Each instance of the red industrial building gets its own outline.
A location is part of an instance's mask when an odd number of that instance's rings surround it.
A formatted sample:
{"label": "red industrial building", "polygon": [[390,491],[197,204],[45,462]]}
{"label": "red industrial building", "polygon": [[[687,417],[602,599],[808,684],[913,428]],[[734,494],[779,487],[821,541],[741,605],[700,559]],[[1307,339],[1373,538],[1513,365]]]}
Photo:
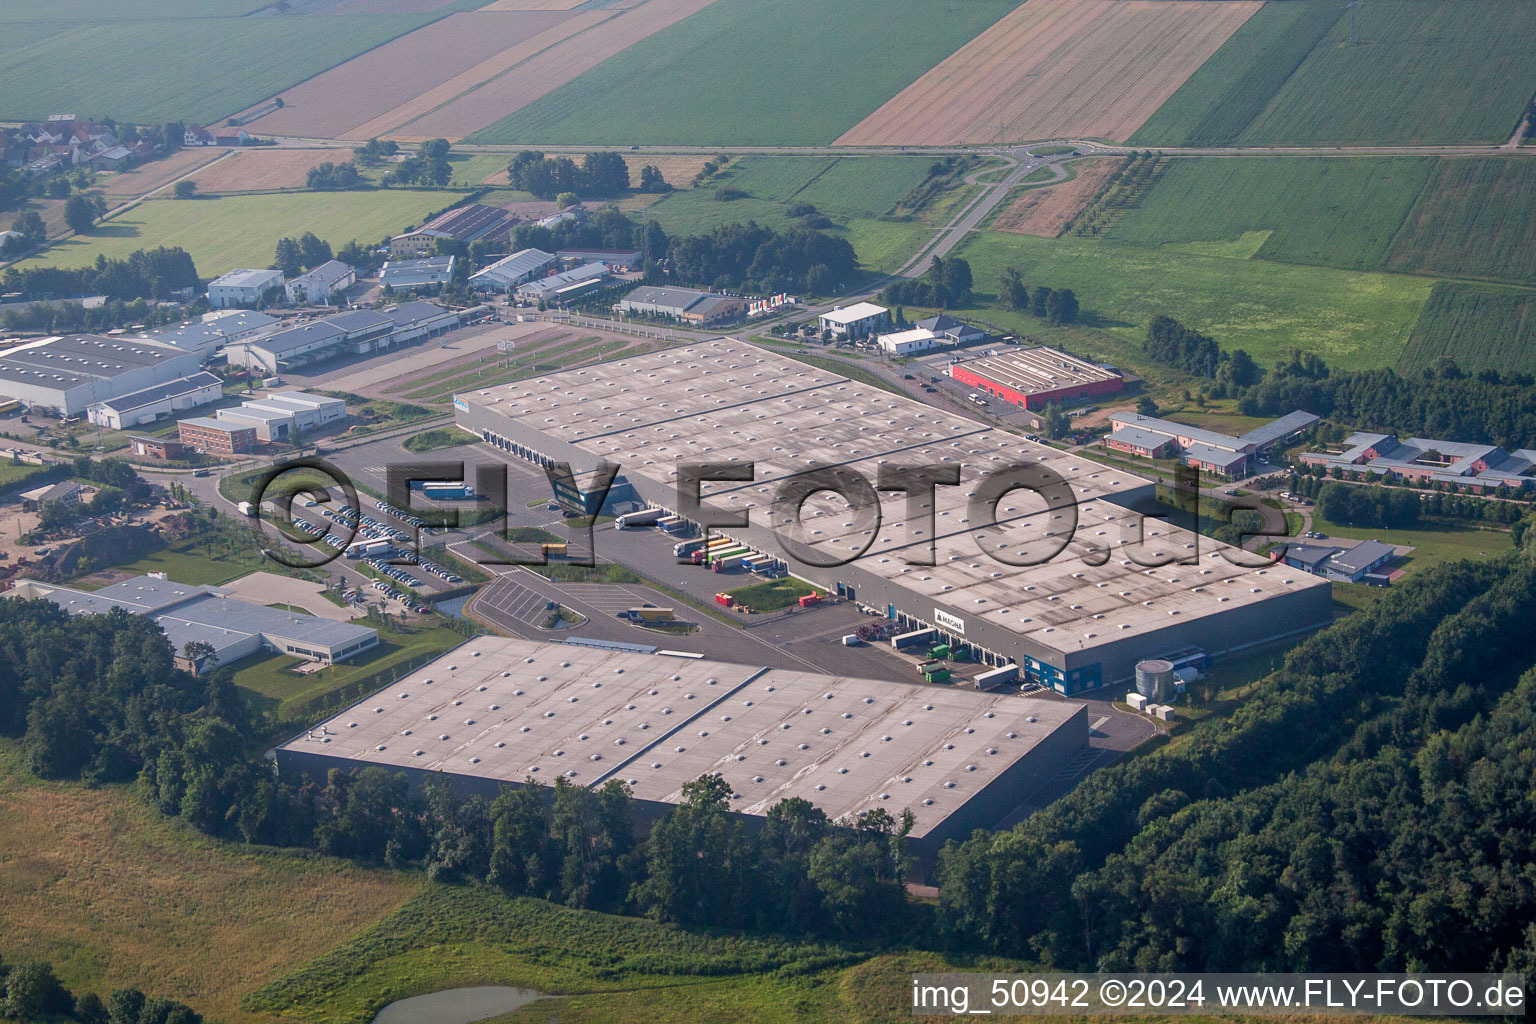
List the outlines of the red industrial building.
{"label": "red industrial building", "polygon": [[1037,347],[983,358],[950,366],[949,373],[953,379],[990,396],[1032,411],[1039,411],[1049,403],[1064,404],[1121,392],[1124,387],[1123,377],[1117,372],[1048,347]]}

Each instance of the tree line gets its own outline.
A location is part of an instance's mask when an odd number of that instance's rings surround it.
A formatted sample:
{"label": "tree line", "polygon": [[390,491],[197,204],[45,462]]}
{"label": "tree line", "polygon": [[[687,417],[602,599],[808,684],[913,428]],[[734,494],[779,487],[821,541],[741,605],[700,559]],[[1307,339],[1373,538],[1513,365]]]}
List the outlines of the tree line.
{"label": "tree line", "polygon": [[959,257],[946,258],[935,256],[922,278],[896,281],[880,292],[882,300],[894,304],[909,304],[931,308],[955,309],[970,305],[973,299],[973,278],[969,262]]}
{"label": "tree line", "polygon": [[[566,193],[585,198],[610,198],[622,195],[630,188],[630,178],[628,166],[620,154],[612,151],[586,153],[579,166],[572,158],[563,156],[547,157],[540,151],[524,150],[515,155],[508,165],[508,177],[512,187],[529,192],[538,198],[549,200]],[[660,176],[653,166],[649,168],[659,181]]]}
{"label": "tree line", "polygon": [[[325,781],[278,778],[258,751],[274,726],[244,700],[225,665],[200,678],[176,667],[170,642],[152,620],[120,611],[72,618],[49,601],[0,601],[0,734],[20,737],[29,769],[40,776],[103,783],[138,781],[138,790],[165,814],[181,818],[205,833],[235,841],[307,848],[368,863],[422,867],[437,881],[488,883],[509,894],[538,896],[578,907],[646,915],[662,921],[874,940],[897,936],[909,921],[903,881],[909,865],[904,842],[913,820],[879,811],[838,823],[804,800],[784,801],[755,832],[729,811],[730,785],[717,774],[687,784],[684,800],[637,837],[638,808],[625,785],[614,781],[595,791],[563,783],[504,788],[496,797],[459,796],[438,780],[414,790],[402,775],[377,767],[329,773]],[[213,655],[207,646],[189,644],[182,657],[195,663]]]}
{"label": "tree line", "polygon": [[179,247],[158,247],[151,250],[137,250],[124,259],[110,259],[100,255],[92,266],[70,269],[43,266],[7,268],[0,286],[4,291],[21,293],[22,298],[43,300],[86,295],[104,295],[112,300],[129,301],[142,298],[167,299],[178,289],[199,287],[200,280],[191,256]]}
{"label": "tree line", "polygon": [[1536,748],[1536,655],[1523,631],[1536,580],[1529,549],[1499,561],[1444,564],[1386,592],[1376,602],[1293,649],[1257,698],[1173,744],[1092,774],[1068,795],[1009,832],[983,833],[945,848],[940,864],[942,932],[954,948],[1028,958],[1066,969],[1248,971],[1532,970],[1536,957],[1536,889],[1525,882],[1536,867],[1536,823],[1529,775]]}
{"label": "tree line", "polygon": [[1055,324],[1069,324],[1077,321],[1080,311],[1078,301],[1073,290],[1065,288],[1055,289],[1041,285],[1031,288],[1025,284],[1018,270],[1011,266],[1004,269],[1001,282],[1001,298],[1012,311],[1027,313]]}
{"label": "tree line", "polygon": [[44,961],[29,961],[10,966],[0,959],[0,1011],[6,1018],[23,1022],[70,1021],[80,1024],[201,1024],[203,1018],[186,1005],[169,999],[146,996],[140,989],[131,987],[114,990],[105,1001],[93,992],[74,994],[58,978],[51,963]]}
{"label": "tree line", "polygon": [[1331,482],[1320,489],[1317,501],[1317,511],[1330,522],[1357,527],[1379,527],[1389,529],[1408,529],[1418,524],[1421,509],[1419,495],[1406,489],[1362,487]]}

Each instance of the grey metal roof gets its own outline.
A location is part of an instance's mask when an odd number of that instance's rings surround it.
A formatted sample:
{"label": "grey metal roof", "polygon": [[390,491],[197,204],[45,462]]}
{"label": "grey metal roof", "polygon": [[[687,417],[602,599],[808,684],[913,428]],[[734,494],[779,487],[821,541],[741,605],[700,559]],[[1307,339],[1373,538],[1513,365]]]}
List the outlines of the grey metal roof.
{"label": "grey metal roof", "polygon": [[342,338],[347,331],[343,328],[323,320],[305,324],[282,331],[260,340],[248,342],[249,346],[263,350],[273,354],[278,354]]}
{"label": "grey metal roof", "polygon": [[1111,417],[1112,422],[1134,426],[1171,437],[1183,437],[1214,448],[1239,449],[1246,447],[1249,443],[1229,435],[1165,419],[1133,413],[1117,413]]}
{"label": "grey metal roof", "polygon": [[1248,456],[1244,453],[1231,451],[1199,442],[1188,445],[1184,452],[1185,458],[1196,460],[1200,462],[1223,466],[1229,466],[1246,460]]}
{"label": "grey metal roof", "polygon": [[392,324],[392,318],[378,311],[369,309],[360,309],[346,312],[324,318],[321,322],[330,325],[348,333],[377,328]]}
{"label": "grey metal roof", "polygon": [[312,283],[327,287],[331,286],[353,273],[353,268],[343,262],[333,259],[325,262],[288,282],[288,284]]}
{"label": "grey metal roof", "polygon": [[221,420],[210,417],[188,417],[178,421],[179,424],[221,431],[244,430],[255,430],[253,425]]}
{"label": "grey metal roof", "polygon": [[1287,544],[1285,552],[1285,559],[1310,568],[1328,560],[1339,551],[1339,547],[1333,546],[1302,544]]}
{"label": "grey metal roof", "polygon": [[435,319],[446,316],[457,316],[454,312],[431,302],[419,300],[400,304],[383,312],[395,323],[397,328]]}
{"label": "grey metal roof", "polygon": [[1329,560],[1330,564],[1351,573],[1363,571],[1384,558],[1395,555],[1396,549],[1394,545],[1374,540],[1366,540],[1350,548],[1340,551]]}
{"label": "grey metal roof", "polygon": [[710,296],[709,292],[699,290],[676,287],[656,286],[641,286],[624,297],[624,302],[663,307],[670,307],[682,312],[701,300]]}
{"label": "grey metal roof", "polygon": [[209,286],[242,287],[260,286],[275,278],[281,282],[282,275],[277,271],[269,269],[246,269],[242,268],[230,271],[211,281]]}
{"label": "grey metal roof", "polygon": [[1106,436],[1106,440],[1117,441],[1145,448],[1150,451],[1171,443],[1172,439],[1166,435],[1154,433],[1134,427],[1124,427]]}
{"label": "grey metal roof", "polygon": [[554,255],[535,248],[528,248],[509,255],[481,269],[470,277],[471,282],[485,281],[494,282],[501,286],[514,282],[554,262],[558,258]]}
{"label": "grey metal roof", "polygon": [[220,379],[215,375],[206,371],[201,371],[195,374],[116,398],[101,402],[100,405],[118,413],[128,412],[167,399],[191,393],[210,386],[222,386]]}
{"label": "grey metal roof", "polygon": [[1313,414],[1297,410],[1287,414],[1242,435],[1237,440],[1262,447],[1306,428],[1317,422],[1320,418]]}

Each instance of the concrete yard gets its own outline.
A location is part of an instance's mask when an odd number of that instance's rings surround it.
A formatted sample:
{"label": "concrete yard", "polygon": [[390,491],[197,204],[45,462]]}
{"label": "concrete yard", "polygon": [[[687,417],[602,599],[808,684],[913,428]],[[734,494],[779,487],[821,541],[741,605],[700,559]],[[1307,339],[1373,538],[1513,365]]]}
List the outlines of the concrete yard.
{"label": "concrete yard", "polygon": [[362,617],[366,613],[355,606],[340,607],[322,596],[326,588],[323,584],[264,572],[254,572],[222,586],[235,596],[252,603],[271,606],[291,605],[305,610],[316,616],[341,621]]}

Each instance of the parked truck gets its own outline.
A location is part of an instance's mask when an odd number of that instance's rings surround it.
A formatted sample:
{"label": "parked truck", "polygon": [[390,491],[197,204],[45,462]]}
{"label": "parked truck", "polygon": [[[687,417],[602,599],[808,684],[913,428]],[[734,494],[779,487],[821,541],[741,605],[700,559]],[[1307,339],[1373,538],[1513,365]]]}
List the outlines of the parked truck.
{"label": "parked truck", "polygon": [[255,517],[257,514],[257,509],[253,504],[247,501],[242,501],[238,503],[237,508],[242,514],[248,517]]}
{"label": "parked truck", "polygon": [[620,530],[656,524],[666,513],[662,508],[651,508],[622,514],[615,519],[615,528]]}
{"label": "parked truck", "polygon": [[673,547],[673,553],[674,557],[680,558],[691,555],[696,552],[701,551],[704,547],[704,542],[702,538],[691,539],[677,543]]}

